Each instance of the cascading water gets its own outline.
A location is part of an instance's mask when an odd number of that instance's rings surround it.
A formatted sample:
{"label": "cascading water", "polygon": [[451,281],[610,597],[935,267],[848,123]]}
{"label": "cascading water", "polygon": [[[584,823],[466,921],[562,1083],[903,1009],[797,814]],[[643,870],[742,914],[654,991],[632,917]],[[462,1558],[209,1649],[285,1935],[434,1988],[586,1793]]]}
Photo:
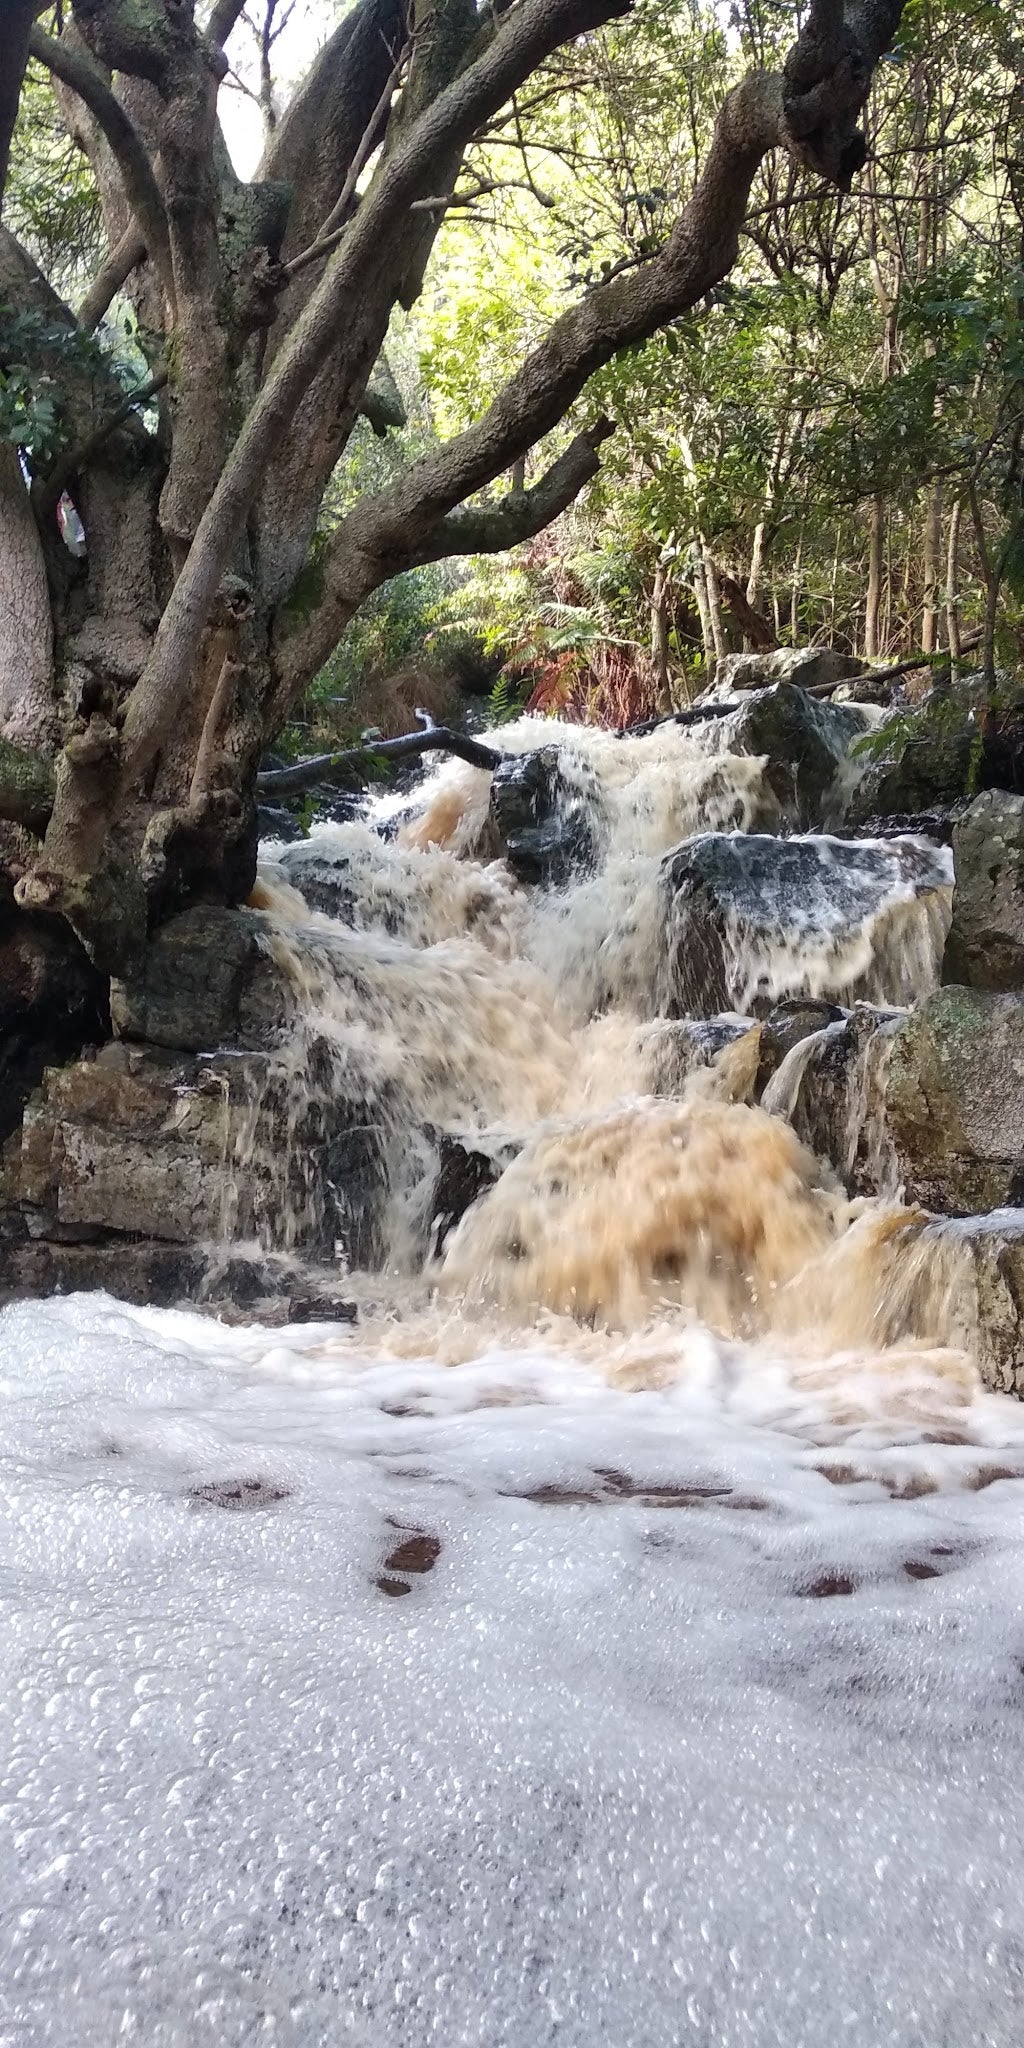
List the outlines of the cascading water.
{"label": "cascading water", "polygon": [[[566,872],[548,887],[520,886],[497,853],[488,777],[442,768],[412,801],[268,856],[254,900],[293,1011],[274,1061],[296,1135],[316,1110],[357,1137],[374,1203],[353,1327],[232,1331],[185,1312],[125,1311],[100,1296],[15,1308],[0,1318],[7,1623],[0,2043],[361,2044],[373,2048],[480,2042],[508,2048],[815,2048],[835,2034],[859,2048],[1016,2043],[1024,2016],[1024,1744],[1019,1512],[1024,1489],[1023,1411],[981,1388],[961,1312],[955,1239],[896,1201],[850,1199],[865,1160],[887,1185],[874,1115],[894,1015],[861,1007],[802,1038],[764,1086],[765,1007],[778,995],[896,1005],[937,982],[951,878],[945,855],[920,843],[765,837],[786,822],[760,760],[670,726],[637,740],[528,722],[494,737],[520,754],[559,742],[559,804],[574,826]],[[843,1108],[845,1184],[814,1155],[811,1086],[846,1033],[856,1040]],[[435,1224],[438,1166],[453,1144],[477,1162],[474,1198],[441,1242]],[[280,1220],[291,1249],[324,1237],[313,1186]],[[339,1185],[333,1221],[346,1254],[347,1200]]]}

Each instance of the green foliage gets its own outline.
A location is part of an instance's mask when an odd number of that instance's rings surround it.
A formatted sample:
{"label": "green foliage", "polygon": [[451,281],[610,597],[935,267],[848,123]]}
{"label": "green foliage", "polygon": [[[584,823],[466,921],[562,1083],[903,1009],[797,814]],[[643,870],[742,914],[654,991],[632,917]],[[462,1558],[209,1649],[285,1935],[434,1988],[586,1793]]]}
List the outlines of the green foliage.
{"label": "green foliage", "polygon": [[73,295],[100,261],[104,246],[102,219],[98,193],[86,158],[71,140],[61,119],[48,78],[37,66],[31,65],[22,90],[4,201],[4,222],[29,249],[63,297]]}
{"label": "green foliage", "polygon": [[64,442],[65,377],[94,369],[103,356],[99,344],[76,329],[49,321],[33,310],[12,307],[0,301],[0,438],[21,448],[34,466],[46,466],[59,451]]}

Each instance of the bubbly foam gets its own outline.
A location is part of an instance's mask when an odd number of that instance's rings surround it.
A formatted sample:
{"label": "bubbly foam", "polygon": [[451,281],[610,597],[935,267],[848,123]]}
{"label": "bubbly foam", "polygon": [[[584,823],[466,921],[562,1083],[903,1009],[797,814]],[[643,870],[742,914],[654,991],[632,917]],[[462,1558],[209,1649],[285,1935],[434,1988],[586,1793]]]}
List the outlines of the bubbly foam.
{"label": "bubbly foam", "polygon": [[724,2048],[816,2048],[833,2035],[861,2048],[971,2039],[1011,2048],[1019,2037],[1024,1756],[1020,1503],[1024,1440],[1019,1408],[950,1380],[948,1441],[929,1443],[898,1407],[916,1366],[849,1361],[844,1378],[861,1416],[831,1421],[838,1365],[817,1374],[679,1323],[616,1345],[564,1324],[511,1345],[486,1324],[454,1373],[426,1349],[388,1360],[375,1332],[228,1332],[185,1314],[124,1311],[96,1297],[9,1309],[0,1319],[3,1674],[0,2039],[37,2048],[136,2040],[150,2048],[240,2048],[258,2040],[416,2048],[453,2041],[675,2048],[686,2033]]}

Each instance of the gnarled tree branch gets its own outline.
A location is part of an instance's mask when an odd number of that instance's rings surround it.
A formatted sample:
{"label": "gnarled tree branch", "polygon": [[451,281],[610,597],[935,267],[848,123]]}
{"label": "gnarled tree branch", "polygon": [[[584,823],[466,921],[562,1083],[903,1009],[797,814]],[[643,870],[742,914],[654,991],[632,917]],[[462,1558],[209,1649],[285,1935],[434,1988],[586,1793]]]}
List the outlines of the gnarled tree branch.
{"label": "gnarled tree branch", "polygon": [[166,211],[148,155],[135,127],[105,79],[98,63],[83,49],[74,49],[67,41],[50,39],[39,27],[32,28],[29,53],[73,91],[89,109],[104,134],[119,166],[126,196],[172,306],[174,302],[174,286]]}
{"label": "gnarled tree branch", "polygon": [[77,309],[77,320],[85,333],[92,332],[104,317],[113,299],[132,272],[145,258],[147,252],[145,237],[137,226],[132,224],[124,232],[112,248]]}
{"label": "gnarled tree branch", "polygon": [[[501,105],[518,83],[562,41],[623,11],[625,0],[524,0],[524,4],[502,21],[482,55],[428,106],[378,175],[354,219],[349,236],[333,258],[251,410],[201,520],[193,544],[162,617],[149,662],[129,702],[123,730],[123,786],[129,787],[145,772],[183,696],[218,587],[260,485],[281,448],[303,396],[347,322],[351,403],[356,408],[381,344],[389,306],[372,287],[388,238],[402,222],[411,201],[434,183],[436,166],[469,140],[482,119]],[[458,500],[437,505],[436,517]]]}

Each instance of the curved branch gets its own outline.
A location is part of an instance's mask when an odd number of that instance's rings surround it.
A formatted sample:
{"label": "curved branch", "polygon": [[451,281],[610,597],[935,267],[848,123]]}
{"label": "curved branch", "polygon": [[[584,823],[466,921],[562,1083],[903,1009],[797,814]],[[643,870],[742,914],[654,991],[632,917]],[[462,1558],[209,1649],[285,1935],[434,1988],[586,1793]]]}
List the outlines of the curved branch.
{"label": "curved branch", "polygon": [[602,416],[593,426],[577,435],[566,450],[529,489],[513,489],[495,506],[459,507],[435,523],[411,557],[408,567],[456,555],[498,553],[533,538],[565,510],[600,470],[599,447],[615,431],[613,422]]}
{"label": "curved branch", "polygon": [[335,753],[313,757],[284,769],[263,771],[257,778],[256,788],[258,797],[282,797],[301,794],[318,784],[346,779],[350,770],[369,765],[381,757],[399,760],[414,758],[433,751],[447,752],[476,767],[492,772],[502,758],[501,753],[448,728],[432,726],[427,730]]}
{"label": "curved branch", "polygon": [[53,39],[37,26],[32,29],[29,40],[30,53],[82,100],[98,123],[118,163],[127,198],[172,306],[174,295],[168,226],[164,205],[147,152],[133,124],[107,82],[98,64],[83,50],[72,49],[66,42]]}
{"label": "curved branch", "polygon": [[25,68],[29,52],[30,33],[37,9],[36,0],[7,0],[7,5],[0,12],[0,206],[1,210],[7,175],[10,145],[16,123]]}
{"label": "curved branch", "polygon": [[132,223],[124,232],[111,250],[77,309],[76,319],[84,332],[90,333],[99,325],[115,296],[135,268],[146,258],[146,240],[140,229]]}
{"label": "curved branch", "polygon": [[167,386],[169,372],[163,367],[131,392],[117,409],[101,422],[87,438],[61,455],[51,471],[33,487],[33,500],[40,518],[47,516],[56,506],[66,485],[76,474],[85,469],[93,458],[116,431],[134,416],[138,408]]}
{"label": "curved branch", "polygon": [[208,42],[216,49],[222,49],[229,37],[245,5],[245,0],[216,0],[204,31]]}

